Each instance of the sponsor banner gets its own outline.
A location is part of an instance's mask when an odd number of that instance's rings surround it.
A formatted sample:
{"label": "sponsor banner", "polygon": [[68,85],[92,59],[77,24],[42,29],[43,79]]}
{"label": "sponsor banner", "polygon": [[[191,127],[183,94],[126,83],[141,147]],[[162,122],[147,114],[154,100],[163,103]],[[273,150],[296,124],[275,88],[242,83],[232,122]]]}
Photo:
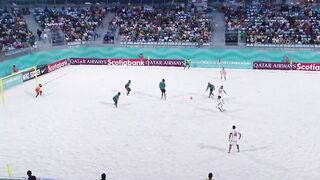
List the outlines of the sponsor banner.
{"label": "sponsor banner", "polygon": [[68,63],[66,59],[62,59],[62,60],[57,61],[47,65],[48,71],[47,69],[48,73],[49,73],[56,70],[66,66],[68,65]]}
{"label": "sponsor banner", "polygon": [[185,62],[184,60],[176,59],[148,59],[150,60],[145,60],[146,62],[146,66],[166,66],[179,67],[183,67],[185,66]]}
{"label": "sponsor banner", "polygon": [[145,61],[144,59],[132,58],[70,58],[70,65],[101,65],[120,66],[145,66]]}
{"label": "sponsor banner", "polygon": [[[22,78],[23,82],[26,82],[27,81],[35,78],[35,73],[34,69],[31,69],[31,70],[24,72],[23,71]],[[41,66],[37,66],[37,70],[36,72],[38,77],[44,74],[48,73],[48,69],[47,65],[39,65]]]}
{"label": "sponsor banner", "polygon": [[320,71],[320,63],[296,63],[296,70],[303,71]]}
{"label": "sponsor banner", "polygon": [[22,78],[22,74],[20,73],[7,77],[4,77],[2,81],[3,87],[4,89],[8,89],[17,85],[21,84],[23,82]]}
{"label": "sponsor banner", "polygon": [[296,70],[297,68],[297,63],[292,63],[292,64],[284,62],[260,62],[256,61],[254,62],[253,63],[253,69],[268,70]]}
{"label": "sponsor banner", "polygon": [[212,68],[221,68],[223,67],[233,69],[251,69],[252,67],[252,62],[248,61],[243,61],[225,60],[220,61],[218,60],[202,60],[198,61],[192,61],[192,63],[191,63],[193,67],[197,67]]}
{"label": "sponsor banner", "polygon": [[151,60],[136,58],[70,58],[70,65],[99,65],[118,66],[164,66],[183,67],[184,65],[184,60],[174,59],[149,59]]}

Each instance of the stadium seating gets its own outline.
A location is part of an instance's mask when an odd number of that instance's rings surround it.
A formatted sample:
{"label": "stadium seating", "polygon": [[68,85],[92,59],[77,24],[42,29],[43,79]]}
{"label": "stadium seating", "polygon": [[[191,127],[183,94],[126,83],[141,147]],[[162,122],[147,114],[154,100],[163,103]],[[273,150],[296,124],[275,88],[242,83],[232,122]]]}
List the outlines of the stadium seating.
{"label": "stadium seating", "polygon": [[117,25],[120,29],[121,41],[129,43],[133,42],[137,42],[145,44],[162,43],[172,45],[175,43],[182,43],[182,45],[189,45],[193,43],[209,43],[211,34],[211,25],[212,17],[199,12],[190,12],[181,6],[168,6],[164,7],[155,8],[137,7],[132,7],[120,8],[109,24],[114,30]]}
{"label": "stadium seating", "polygon": [[0,52],[6,52],[29,47],[35,44],[35,37],[33,33],[29,30],[26,22],[23,17],[23,13],[22,9],[10,8],[12,9],[4,9],[0,8]]}

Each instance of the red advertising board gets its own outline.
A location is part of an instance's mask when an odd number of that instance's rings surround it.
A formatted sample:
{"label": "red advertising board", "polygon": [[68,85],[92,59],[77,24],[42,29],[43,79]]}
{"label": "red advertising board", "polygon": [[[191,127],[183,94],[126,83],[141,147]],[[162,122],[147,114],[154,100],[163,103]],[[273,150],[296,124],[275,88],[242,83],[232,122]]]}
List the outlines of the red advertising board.
{"label": "red advertising board", "polygon": [[73,65],[101,65],[120,66],[143,66],[145,65],[145,61],[144,59],[132,58],[70,58],[70,64]]}
{"label": "red advertising board", "polygon": [[48,69],[48,73],[49,73],[58,69],[64,67],[68,65],[68,63],[66,59],[62,59],[62,60],[57,61],[47,65]]}
{"label": "red advertising board", "polygon": [[174,59],[148,59],[150,60],[146,60],[146,66],[170,66],[179,67],[183,67],[185,66],[185,62],[184,60]]}
{"label": "red advertising board", "polygon": [[296,70],[296,67],[297,69],[296,63],[292,63],[292,64],[284,62],[260,62],[257,61],[253,62],[253,69],[268,70]]}
{"label": "red advertising board", "polygon": [[298,63],[296,64],[297,66],[296,70],[303,71],[320,71],[320,63]]}
{"label": "red advertising board", "polygon": [[253,69],[268,70],[290,70],[307,71],[320,71],[320,63],[293,63],[291,64],[287,62],[261,62],[255,61],[257,62],[253,62]]}
{"label": "red advertising board", "polygon": [[70,65],[100,65],[119,66],[166,66],[183,67],[184,65],[184,60],[174,59],[152,59],[146,60],[148,59],[132,58],[70,58]]}

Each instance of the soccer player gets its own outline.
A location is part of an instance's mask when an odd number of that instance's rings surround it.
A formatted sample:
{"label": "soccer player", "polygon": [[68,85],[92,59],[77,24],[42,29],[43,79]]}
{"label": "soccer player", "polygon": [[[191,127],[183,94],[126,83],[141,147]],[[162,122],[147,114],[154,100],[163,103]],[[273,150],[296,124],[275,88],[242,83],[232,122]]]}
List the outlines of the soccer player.
{"label": "soccer player", "polygon": [[225,81],[226,79],[226,75],[227,73],[224,67],[222,67],[222,70],[220,71],[221,79],[220,77],[221,81],[223,77]]}
{"label": "soccer player", "polygon": [[159,84],[159,87],[161,91],[161,99],[165,98],[163,99],[166,100],[166,91],[165,87],[166,87],[165,81],[163,78],[162,80]]}
{"label": "soccer player", "polygon": [[223,106],[224,102],[221,96],[218,96],[219,103],[217,104],[216,108],[218,108],[222,113],[224,111]]}
{"label": "soccer player", "polygon": [[210,91],[208,98],[209,97],[210,99],[211,95],[214,96],[213,91],[214,89],[215,91],[215,86],[209,82],[208,83],[207,88],[205,92],[207,92],[208,88]]}
{"label": "soccer player", "polygon": [[130,80],[125,84],[125,88],[127,91],[127,96],[128,96],[131,90],[130,86],[131,82],[131,80]]}
{"label": "soccer player", "polygon": [[184,70],[187,66],[188,69],[190,69],[191,63],[190,59],[186,59],[185,62]]}
{"label": "soccer player", "polygon": [[220,95],[221,98],[223,94],[227,94],[225,90],[224,91],[223,86],[221,86],[218,90],[218,99]]}
{"label": "soccer player", "polygon": [[233,130],[230,132],[229,137],[229,150],[228,152],[229,154],[233,145],[236,145],[237,147],[238,153],[240,150],[239,151],[239,146],[237,142],[237,141],[241,139],[241,133],[235,130],[236,128],[236,127],[234,124],[232,127]]}
{"label": "soccer player", "polygon": [[42,93],[42,89],[41,91],[42,85],[43,84],[39,84],[36,88],[35,90],[36,94],[35,98],[36,96],[36,98],[40,95],[41,97]]}
{"label": "soccer player", "polygon": [[121,94],[119,91],[113,98],[114,104],[117,109],[117,105],[118,103],[119,97]]}

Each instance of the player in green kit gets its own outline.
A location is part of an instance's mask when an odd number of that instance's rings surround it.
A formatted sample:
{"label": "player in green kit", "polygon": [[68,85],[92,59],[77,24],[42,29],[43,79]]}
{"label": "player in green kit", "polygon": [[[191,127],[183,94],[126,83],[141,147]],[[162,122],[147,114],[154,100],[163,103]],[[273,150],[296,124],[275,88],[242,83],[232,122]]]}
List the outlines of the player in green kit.
{"label": "player in green kit", "polygon": [[186,70],[186,66],[189,70],[190,69],[191,63],[190,59],[186,59],[185,62],[184,70],[185,68]]}
{"label": "player in green kit", "polygon": [[118,92],[113,98],[114,104],[117,109],[117,106],[120,94],[122,93]]}
{"label": "player in green kit", "polygon": [[208,83],[207,88],[205,92],[207,92],[208,88],[210,91],[208,98],[209,97],[210,99],[211,95],[214,96],[213,91],[214,89],[215,91],[215,86],[209,82]]}
{"label": "player in green kit", "polygon": [[165,98],[163,99],[166,100],[166,92],[165,88],[166,86],[165,81],[163,78],[162,80],[159,84],[159,87],[161,91],[161,99]]}
{"label": "player in green kit", "polygon": [[125,84],[125,88],[127,91],[127,96],[128,96],[131,90],[130,86],[131,82],[131,80],[130,80]]}

